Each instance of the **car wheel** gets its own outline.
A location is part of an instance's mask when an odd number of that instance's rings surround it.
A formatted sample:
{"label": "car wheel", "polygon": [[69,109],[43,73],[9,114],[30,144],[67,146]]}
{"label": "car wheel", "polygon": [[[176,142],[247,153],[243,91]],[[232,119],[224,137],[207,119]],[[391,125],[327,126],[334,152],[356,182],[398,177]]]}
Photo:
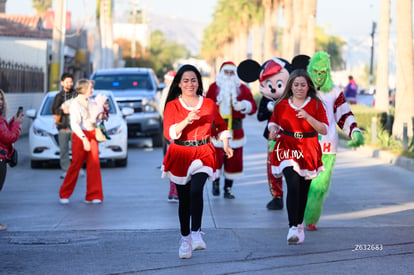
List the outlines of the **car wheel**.
{"label": "car wheel", "polygon": [[152,136],[152,146],[155,147],[162,147],[163,145],[163,134],[161,133],[157,134],[156,134]]}
{"label": "car wheel", "polygon": [[125,159],[119,159],[115,160],[115,166],[118,167],[125,167],[127,166],[128,158],[127,156]]}
{"label": "car wheel", "polygon": [[31,160],[31,167],[32,169],[41,168],[42,166],[42,162],[40,161]]}

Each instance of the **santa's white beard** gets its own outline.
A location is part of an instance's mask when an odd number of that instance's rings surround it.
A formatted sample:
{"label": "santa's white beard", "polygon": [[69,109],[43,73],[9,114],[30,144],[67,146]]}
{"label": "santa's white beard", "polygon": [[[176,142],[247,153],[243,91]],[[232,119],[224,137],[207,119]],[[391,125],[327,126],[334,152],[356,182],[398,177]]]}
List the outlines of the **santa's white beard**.
{"label": "santa's white beard", "polygon": [[237,93],[238,87],[234,81],[233,77],[228,77],[224,76],[221,80],[219,84],[218,82],[217,84],[219,88],[219,93],[217,97],[217,102],[220,108],[220,113],[223,115],[231,115],[231,110],[232,102],[236,102],[237,100]]}

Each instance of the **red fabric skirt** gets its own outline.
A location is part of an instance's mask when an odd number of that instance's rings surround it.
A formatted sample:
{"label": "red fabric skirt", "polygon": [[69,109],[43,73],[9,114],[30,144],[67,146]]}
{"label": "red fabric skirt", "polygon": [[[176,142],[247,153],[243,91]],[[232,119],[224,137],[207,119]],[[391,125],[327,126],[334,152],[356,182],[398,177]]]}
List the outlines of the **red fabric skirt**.
{"label": "red fabric skirt", "polygon": [[218,161],[215,149],[212,143],[205,144],[205,145],[189,147],[178,145],[173,142],[169,147],[165,156],[161,169],[163,178],[169,178],[173,183],[184,185],[191,180],[191,175],[202,172],[207,173],[209,177],[208,179],[212,181],[218,177]]}

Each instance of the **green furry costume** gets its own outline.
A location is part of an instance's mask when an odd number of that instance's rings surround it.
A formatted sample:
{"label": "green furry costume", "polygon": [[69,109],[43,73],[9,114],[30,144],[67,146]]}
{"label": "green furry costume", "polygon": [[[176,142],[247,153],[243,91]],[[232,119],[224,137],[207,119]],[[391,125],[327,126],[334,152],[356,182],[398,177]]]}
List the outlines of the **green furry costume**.
{"label": "green furry costume", "polygon": [[318,95],[324,104],[329,122],[329,128],[327,134],[319,138],[322,150],[322,161],[326,170],[318,175],[311,183],[308,195],[308,199],[304,217],[305,224],[312,230],[316,230],[315,224],[318,222],[322,212],[322,207],[329,190],[333,168],[335,163],[338,143],[338,138],[337,125],[351,139],[348,143],[348,146],[357,147],[365,143],[360,130],[357,126],[355,119],[351,110],[345,99],[344,95],[339,88],[334,86],[331,77],[331,68],[328,54],[324,52],[317,52],[310,60],[307,69],[318,91]]}

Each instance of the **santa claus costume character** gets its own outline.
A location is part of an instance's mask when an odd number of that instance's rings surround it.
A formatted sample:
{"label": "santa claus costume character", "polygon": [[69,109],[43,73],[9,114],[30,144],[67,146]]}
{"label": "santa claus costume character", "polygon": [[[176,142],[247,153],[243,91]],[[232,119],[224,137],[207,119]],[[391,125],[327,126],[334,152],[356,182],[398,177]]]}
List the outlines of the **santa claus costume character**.
{"label": "santa claus costume character", "polygon": [[[225,180],[224,185],[224,198],[231,199],[235,198],[231,191],[233,185],[233,181],[240,178],[243,174],[243,147],[246,142],[243,127],[243,119],[248,115],[253,115],[257,110],[257,106],[250,90],[246,85],[242,84],[236,72],[237,68],[233,62],[227,61],[222,64],[218,75],[215,82],[211,84],[207,92],[206,97],[211,99],[217,104],[222,118],[226,121],[228,129],[232,132],[232,138],[230,141],[230,146],[234,151],[234,156],[230,159],[225,156],[223,149],[223,142],[216,138],[212,139],[219,161],[219,166],[223,171]],[[212,192],[214,196],[220,195],[220,177],[213,182]]]}
{"label": "santa claus costume character", "polygon": [[304,219],[308,230],[316,230],[316,223],[318,222],[322,212],[322,207],[329,190],[333,169],[336,158],[338,142],[338,133],[337,126],[352,140],[348,141],[348,146],[357,147],[364,144],[364,139],[360,129],[358,127],[350,107],[347,103],[344,95],[341,91],[339,87],[334,86],[331,76],[331,69],[329,55],[325,52],[316,52],[309,62],[308,71],[318,91],[318,95],[323,102],[327,113],[329,124],[328,133],[320,138],[320,143],[322,150],[322,161],[326,170],[313,179],[310,187]]}
{"label": "santa claus costume character", "polygon": [[287,191],[287,197],[286,201],[289,223],[289,231],[287,237],[288,244],[299,244],[303,243],[305,237],[303,229],[303,218],[307,201],[307,195],[312,178],[316,177],[320,172],[324,170],[321,159],[322,152],[318,140],[318,134],[326,135],[328,127],[328,122],[324,106],[316,94],[316,90],[308,73],[303,68],[292,71],[284,92],[279,100],[276,102],[274,111],[268,125],[269,133],[269,139],[276,139],[276,143],[272,153],[271,163],[272,173],[279,177],[282,173],[286,179]]}
{"label": "santa claus costume character", "polygon": [[203,207],[203,189],[207,179],[213,181],[219,173],[217,156],[213,145],[210,141],[213,123],[219,137],[223,142],[223,148],[227,156],[231,158],[234,152],[229,146],[229,139],[232,135],[227,129],[226,123],[221,117],[216,105],[212,100],[203,97],[203,86],[200,72],[193,65],[184,65],[178,71],[172,82],[166,101],[163,124],[164,128],[164,136],[169,140],[174,140],[169,146],[161,168],[163,178],[168,178],[175,183],[179,200],[179,205],[178,209],[181,234],[181,242],[179,253],[179,258],[192,258],[192,250],[206,249],[206,245],[201,235],[201,226]]}

